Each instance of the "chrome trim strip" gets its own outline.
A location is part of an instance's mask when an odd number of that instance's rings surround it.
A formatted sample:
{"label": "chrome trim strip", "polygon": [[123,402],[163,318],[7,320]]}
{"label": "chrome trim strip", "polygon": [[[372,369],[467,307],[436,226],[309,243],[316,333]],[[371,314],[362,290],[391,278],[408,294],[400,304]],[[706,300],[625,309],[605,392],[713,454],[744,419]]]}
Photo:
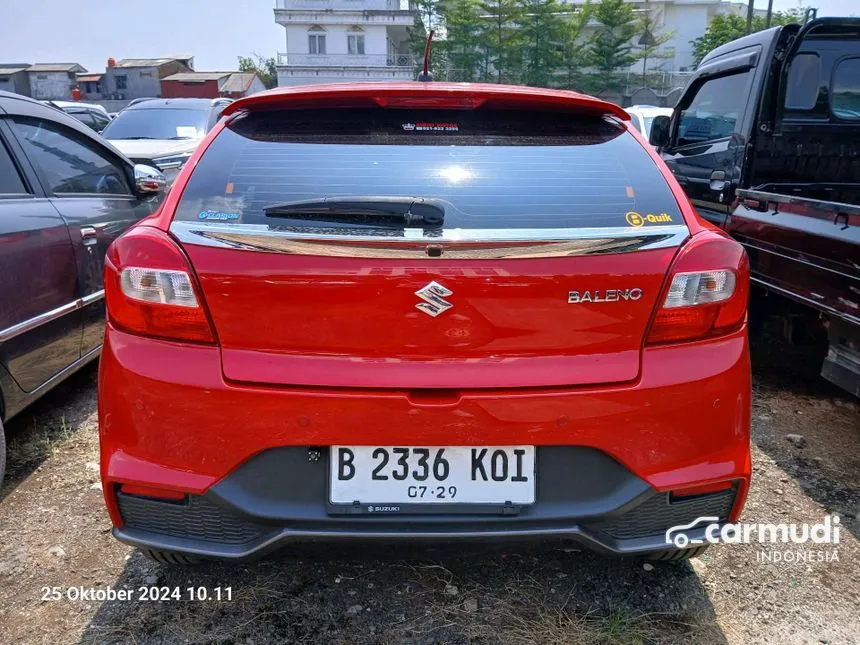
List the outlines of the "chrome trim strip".
{"label": "chrome trim strip", "polygon": [[49,311],[26,320],[0,331],[0,342],[4,342],[24,333],[28,332],[40,326],[58,319],[66,315],[104,298],[104,289],[98,291],[61,306]]}
{"label": "chrome trim strip", "polygon": [[404,229],[402,237],[308,233],[274,229],[266,225],[226,224],[174,221],[169,231],[182,243],[195,245],[301,255],[365,258],[404,258],[487,259],[558,257],[625,252],[678,246],[690,236],[687,225],[550,229],[451,229],[431,232],[427,236],[422,229]]}
{"label": "chrome trim strip", "polygon": [[105,293],[104,288],[100,290],[92,293],[85,296],[81,299],[81,306],[83,307],[95,302],[104,298]]}

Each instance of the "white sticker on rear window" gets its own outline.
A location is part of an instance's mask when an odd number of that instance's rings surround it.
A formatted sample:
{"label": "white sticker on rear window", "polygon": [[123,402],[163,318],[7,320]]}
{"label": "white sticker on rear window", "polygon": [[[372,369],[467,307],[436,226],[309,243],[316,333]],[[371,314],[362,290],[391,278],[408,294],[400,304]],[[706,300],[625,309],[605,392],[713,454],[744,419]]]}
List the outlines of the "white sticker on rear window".
{"label": "white sticker on rear window", "polygon": [[211,210],[203,210],[198,213],[198,219],[210,221],[232,221],[240,219],[240,213],[228,213]]}
{"label": "white sticker on rear window", "polygon": [[402,124],[402,129],[406,132],[459,132],[460,128],[458,123],[454,122],[407,122]]}
{"label": "white sticker on rear window", "polygon": [[176,126],[176,136],[179,137],[195,138],[195,137],[199,136],[197,128],[193,126]]}

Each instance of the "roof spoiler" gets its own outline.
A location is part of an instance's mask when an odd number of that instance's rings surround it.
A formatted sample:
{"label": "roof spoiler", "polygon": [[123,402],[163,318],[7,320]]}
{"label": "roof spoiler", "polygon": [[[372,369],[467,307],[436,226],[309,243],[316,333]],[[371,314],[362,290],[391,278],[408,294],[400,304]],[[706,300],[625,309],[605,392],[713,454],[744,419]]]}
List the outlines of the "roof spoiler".
{"label": "roof spoiler", "polygon": [[474,109],[481,107],[558,110],[612,116],[625,121],[631,119],[624,109],[608,101],[570,91],[487,84],[412,83],[377,83],[316,85],[274,89],[239,99],[228,106],[221,114],[228,116],[240,111],[326,107],[364,107]]}

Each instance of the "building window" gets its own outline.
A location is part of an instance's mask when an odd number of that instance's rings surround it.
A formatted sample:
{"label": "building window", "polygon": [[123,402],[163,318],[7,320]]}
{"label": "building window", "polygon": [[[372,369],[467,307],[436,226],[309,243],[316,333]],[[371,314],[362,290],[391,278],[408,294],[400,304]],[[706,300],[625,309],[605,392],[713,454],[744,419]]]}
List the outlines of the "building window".
{"label": "building window", "polygon": [[309,34],[308,38],[309,42],[309,54],[326,54],[326,40],[324,34]]}
{"label": "building window", "polygon": [[365,54],[365,36],[362,34],[348,34],[347,39],[348,49],[348,53],[354,55],[361,55]]}
{"label": "building window", "polygon": [[117,75],[113,78],[115,78],[116,89],[119,91],[123,90],[127,90],[127,75]]}

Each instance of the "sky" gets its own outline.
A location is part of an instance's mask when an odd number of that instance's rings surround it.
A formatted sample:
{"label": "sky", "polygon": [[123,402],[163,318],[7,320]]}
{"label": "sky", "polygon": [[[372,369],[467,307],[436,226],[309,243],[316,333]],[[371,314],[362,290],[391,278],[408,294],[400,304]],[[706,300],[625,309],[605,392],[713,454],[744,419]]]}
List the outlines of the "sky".
{"label": "sky", "polygon": [[265,56],[272,56],[285,50],[285,29],[274,22],[275,0],[0,0],[0,63],[78,62],[90,71],[103,71],[108,58],[152,58],[173,54],[192,54],[195,58],[195,69],[202,71],[226,71],[237,69],[237,57],[255,52]]}
{"label": "sky", "polygon": [[[90,71],[103,71],[108,58],[146,58],[188,53],[195,56],[195,69],[202,71],[224,71],[236,69],[238,56],[256,52],[265,56],[273,56],[285,48],[284,30],[274,22],[274,0],[77,0],[0,0],[0,63],[20,63],[78,62]],[[774,9],[786,9],[800,4],[818,6],[819,16],[860,15],[860,0],[774,0]],[[755,7],[765,9],[768,0],[755,0]]]}

